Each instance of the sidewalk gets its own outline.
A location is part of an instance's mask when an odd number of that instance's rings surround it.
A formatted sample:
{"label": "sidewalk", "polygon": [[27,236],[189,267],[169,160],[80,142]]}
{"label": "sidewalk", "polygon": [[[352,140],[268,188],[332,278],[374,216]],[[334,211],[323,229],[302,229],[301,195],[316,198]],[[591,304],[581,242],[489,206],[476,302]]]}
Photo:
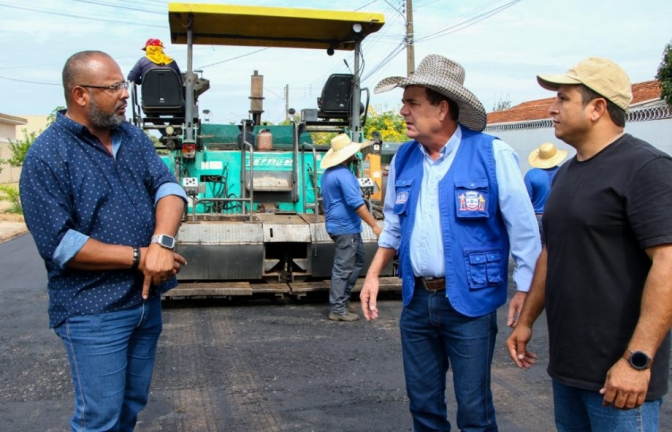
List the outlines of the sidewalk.
{"label": "sidewalk", "polygon": [[9,207],[9,203],[0,201],[0,243],[2,243],[27,232],[27,229],[22,215],[3,213]]}

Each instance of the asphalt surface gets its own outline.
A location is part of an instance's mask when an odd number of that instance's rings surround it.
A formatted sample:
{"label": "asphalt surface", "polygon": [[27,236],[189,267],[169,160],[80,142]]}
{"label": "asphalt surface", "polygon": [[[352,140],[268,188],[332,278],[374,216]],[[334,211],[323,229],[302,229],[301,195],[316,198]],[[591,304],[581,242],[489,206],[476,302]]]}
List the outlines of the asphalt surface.
{"label": "asphalt surface", "polygon": [[[160,340],[149,405],[140,415],[137,431],[225,431],[229,432],[270,431],[411,431],[411,420],[404,386],[398,327],[401,304],[398,295],[388,295],[379,303],[381,318],[375,322],[338,323],[327,321],[328,301],[326,294],[318,294],[296,301],[291,299],[284,303],[265,298],[241,299],[230,301],[207,299],[196,301],[173,300],[164,302],[164,330]],[[48,327],[47,312],[46,273],[29,234],[0,244],[0,302],[2,309],[0,316],[0,412],[0,431],[66,431],[73,407],[69,367],[61,342]],[[493,388],[500,431],[554,431],[550,382],[546,374],[547,344],[543,315],[537,324],[533,347],[540,357],[539,364],[527,371],[518,370],[509,359],[503,344],[508,332],[503,308],[499,314],[499,334],[493,366]],[[664,403],[660,431],[672,430],[672,407]],[[455,406],[450,385],[447,391],[449,417],[454,426]]]}

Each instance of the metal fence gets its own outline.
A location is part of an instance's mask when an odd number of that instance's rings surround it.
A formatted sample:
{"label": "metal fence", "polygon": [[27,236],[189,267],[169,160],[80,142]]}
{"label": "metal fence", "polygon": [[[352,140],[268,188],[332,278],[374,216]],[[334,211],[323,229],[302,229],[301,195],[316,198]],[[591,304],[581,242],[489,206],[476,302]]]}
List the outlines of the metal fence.
{"label": "metal fence", "polygon": [[[568,158],[574,157],[575,151],[572,147],[555,137],[551,119],[544,119],[523,122],[493,124],[486,127],[485,132],[496,136],[511,146],[519,156],[522,174],[531,168],[527,160],[529,153],[545,142],[551,142],[561,149],[569,150]],[[661,104],[640,109],[636,109],[629,112],[626,122],[625,132],[646,141],[669,154],[672,154],[672,108],[662,102]]]}

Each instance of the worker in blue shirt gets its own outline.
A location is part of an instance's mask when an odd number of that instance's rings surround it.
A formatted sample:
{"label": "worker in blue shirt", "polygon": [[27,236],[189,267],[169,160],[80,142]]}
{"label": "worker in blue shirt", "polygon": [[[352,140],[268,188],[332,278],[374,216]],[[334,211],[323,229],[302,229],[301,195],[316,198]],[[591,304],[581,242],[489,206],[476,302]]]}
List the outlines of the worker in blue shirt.
{"label": "worker in blue shirt", "polygon": [[322,197],[324,205],[324,221],[327,232],[335,244],[334,261],[329,288],[329,320],[350,322],[359,320],[356,306],[350,304],[350,296],[364,265],[364,243],[362,239],[362,221],[366,222],[371,228],[376,236],[380,235],[381,229],[366,205],[356,177],[348,167],[355,159],[355,154],[363,148],[371,144],[370,140],[363,143],[353,142],[347,134],[338,134],[331,141],[331,147],[320,163],[320,168],[325,170],[321,181]]}
{"label": "worker in blue shirt", "polygon": [[551,191],[551,186],[555,175],[559,168],[559,164],[566,158],[568,151],[559,149],[553,144],[549,142],[542,144],[536,149],[531,152],[528,157],[529,164],[533,167],[525,174],[524,181],[537,218],[542,244],[544,244],[542,218],[546,201]]}
{"label": "worker in blue shirt", "polygon": [[156,152],[152,142],[143,131],[124,120],[129,88],[120,68],[110,56],[100,51],[82,51],[66,60],[62,75],[67,109],[59,112],[54,123],[41,134],[27,152],[20,179],[20,190],[25,219],[48,273],[49,313],[50,326],[62,340],[70,362],[75,398],[75,410],[70,423],[72,431],[133,431],[139,413],[147,403],[158,339],[162,329],[160,294],[177,285],[176,273],[187,261],[173,250],[187,196]]}
{"label": "worker in blue shirt", "polygon": [[321,160],[321,168],[326,170],[321,179],[321,188],[325,210],[325,228],[335,244],[334,261],[330,286],[330,312],[328,318],[333,321],[353,322],[359,320],[355,306],[349,303],[350,296],[364,264],[364,247],[361,235],[362,229],[362,220],[370,226],[377,237],[380,233],[381,229],[368,209],[362,195],[357,179],[348,167],[354,160],[355,154],[371,142],[354,143],[347,134],[339,134],[331,140],[331,148]]}
{"label": "worker in blue shirt", "polygon": [[384,206],[385,222],[378,250],[368,271],[360,297],[366,320],[378,318],[377,300],[380,271],[398,254],[399,275],[402,279],[403,310],[399,319],[407,393],[415,431],[450,431],[445,400],[446,376],[449,366],[453,367],[453,381],[457,407],[457,425],[459,430],[497,431],[497,425],[490,382],[490,372],[497,330],[496,310],[507,300],[509,252],[513,255],[517,268],[513,275],[517,291],[509,304],[508,325],[513,326],[524,303],[541,246],[535,216],[520,173],[517,156],[510,146],[494,137],[481,132],[487,123],[483,105],[464,85],[465,71],[460,64],[435,54],[425,57],[411,77],[387,77],[376,86],[376,94],[399,87],[404,89],[400,113],[404,118],[411,141],[400,147],[391,163]]}

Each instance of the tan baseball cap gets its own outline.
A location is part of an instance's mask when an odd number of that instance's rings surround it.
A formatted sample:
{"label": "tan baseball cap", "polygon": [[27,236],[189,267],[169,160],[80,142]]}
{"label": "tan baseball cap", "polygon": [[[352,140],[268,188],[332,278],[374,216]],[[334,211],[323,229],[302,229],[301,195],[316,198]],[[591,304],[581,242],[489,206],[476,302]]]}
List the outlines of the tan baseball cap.
{"label": "tan baseball cap", "polygon": [[553,91],[557,91],[560,85],[571,85],[582,84],[614,103],[617,106],[627,111],[632,99],[632,93],[631,84],[628,76],[622,68],[612,61],[604,58],[594,57],[588,57],[580,62],[580,63],[563,74],[546,74],[537,76],[537,80],[541,87]]}

